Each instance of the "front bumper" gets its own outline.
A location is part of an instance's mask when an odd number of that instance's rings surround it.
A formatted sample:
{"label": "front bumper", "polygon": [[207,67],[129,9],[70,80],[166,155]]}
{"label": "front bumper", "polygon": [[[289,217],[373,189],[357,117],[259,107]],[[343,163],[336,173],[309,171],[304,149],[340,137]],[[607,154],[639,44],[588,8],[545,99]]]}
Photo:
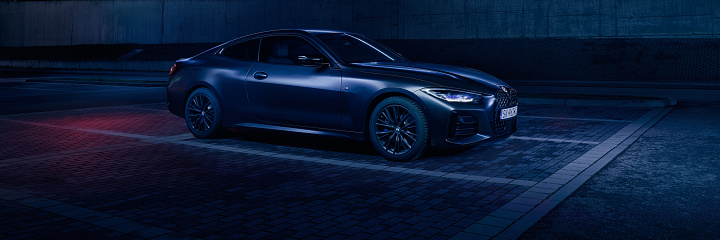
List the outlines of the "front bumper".
{"label": "front bumper", "polygon": [[428,119],[431,133],[431,145],[434,147],[447,147],[466,146],[476,144],[483,141],[506,137],[517,131],[517,116],[508,119],[500,120],[500,113],[501,109],[517,106],[517,95],[515,91],[511,89],[507,92],[499,91],[494,95],[485,97],[480,101],[476,103],[449,103],[423,93],[418,94],[425,104]]}

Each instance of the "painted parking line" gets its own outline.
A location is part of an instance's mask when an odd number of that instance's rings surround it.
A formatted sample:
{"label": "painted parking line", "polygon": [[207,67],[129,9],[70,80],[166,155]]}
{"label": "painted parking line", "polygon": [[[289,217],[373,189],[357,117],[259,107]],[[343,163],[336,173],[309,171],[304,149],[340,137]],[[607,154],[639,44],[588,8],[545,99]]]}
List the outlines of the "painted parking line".
{"label": "painted parking line", "polygon": [[511,139],[522,140],[543,141],[553,142],[564,143],[576,143],[594,145],[600,144],[600,142],[595,141],[591,141],[571,140],[564,139],[550,138],[540,138],[534,137],[514,136],[507,137]]}
{"label": "painted parking line", "polygon": [[237,147],[211,144],[185,140],[193,137],[189,133],[166,137],[152,136],[111,131],[73,127],[62,126],[58,125],[7,119],[1,119],[4,121],[39,126],[86,132],[113,136],[133,138],[139,139],[143,141],[155,143],[169,143],[216,150],[269,157],[283,159],[317,163],[371,170],[399,173],[414,175],[431,176],[451,179],[475,181],[525,186],[533,186],[539,183],[535,181],[483,176],[437,171],[433,171],[384,165],[359,163],[355,162],[335,159],[294,155]]}
{"label": "painted parking line", "polygon": [[457,240],[468,239],[515,239],[538,221],[556,206],[562,202],[608,163],[623,151],[646,131],[674,108],[652,110],[626,126],[616,133],[555,173],[524,192],[514,199],[464,230],[451,239]]}
{"label": "painted parking line", "polygon": [[564,120],[579,121],[591,121],[612,122],[625,122],[630,123],[634,121],[626,120],[605,119],[581,118],[576,118],[556,117],[536,116],[531,116],[522,115],[518,116],[521,118],[542,119]]}

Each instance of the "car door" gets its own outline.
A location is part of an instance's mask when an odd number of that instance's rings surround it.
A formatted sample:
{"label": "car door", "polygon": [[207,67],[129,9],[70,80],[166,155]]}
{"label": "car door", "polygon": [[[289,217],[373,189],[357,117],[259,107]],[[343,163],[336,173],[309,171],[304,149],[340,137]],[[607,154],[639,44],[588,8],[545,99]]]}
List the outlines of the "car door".
{"label": "car door", "polygon": [[260,52],[260,61],[252,67],[246,79],[246,89],[251,111],[254,117],[264,122],[300,126],[337,129],[340,125],[341,87],[341,71],[330,67],[326,64],[311,66],[304,65],[298,58],[321,58],[328,61],[314,46],[304,39],[296,36],[274,36],[262,38]]}

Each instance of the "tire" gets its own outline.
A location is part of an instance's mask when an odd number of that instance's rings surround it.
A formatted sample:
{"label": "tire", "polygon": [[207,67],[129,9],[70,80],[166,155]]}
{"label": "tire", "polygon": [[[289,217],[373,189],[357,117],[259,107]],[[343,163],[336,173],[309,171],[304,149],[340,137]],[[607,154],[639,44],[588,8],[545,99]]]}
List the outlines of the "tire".
{"label": "tire", "polygon": [[191,93],[186,102],[185,107],[185,118],[189,131],[197,138],[212,138],[219,137],[224,131],[222,124],[222,112],[219,100],[211,90],[204,88],[199,88]]}
{"label": "tire", "polygon": [[380,155],[389,160],[394,161],[411,161],[419,158],[424,154],[428,147],[429,135],[429,129],[426,116],[421,107],[414,101],[405,97],[390,97],[380,102],[374,109],[369,120],[369,136],[373,146]]}

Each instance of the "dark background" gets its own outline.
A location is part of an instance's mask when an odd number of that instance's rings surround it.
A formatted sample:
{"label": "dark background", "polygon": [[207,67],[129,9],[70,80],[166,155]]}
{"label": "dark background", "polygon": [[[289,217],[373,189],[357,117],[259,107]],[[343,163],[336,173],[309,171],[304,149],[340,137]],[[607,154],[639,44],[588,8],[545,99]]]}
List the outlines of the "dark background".
{"label": "dark background", "polygon": [[460,0],[356,0],[338,1],[316,0],[255,0],[241,1],[219,0],[168,0],[162,1],[133,0],[103,1],[0,1],[0,66],[47,68],[139,70],[167,71],[175,59],[191,56],[222,42],[254,32],[282,28],[336,29],[360,33],[384,43],[416,61],[444,63],[481,69],[503,79],[591,81],[638,82],[654,87],[670,82],[687,86],[717,82],[720,78],[719,63],[720,2],[713,0],[597,0],[587,1],[565,0],[490,0],[482,1]]}
{"label": "dark background", "polygon": [[[388,0],[321,1],[317,0],[246,0],[0,1],[0,66],[24,68],[0,68],[3,147],[0,182],[0,237],[4,239],[44,238],[117,239],[164,237],[256,239],[309,238],[424,238],[488,238],[502,232],[524,239],[718,239],[718,156],[720,99],[718,77],[720,0],[494,0],[490,1]],[[305,136],[250,135],[238,131],[226,139],[194,140],[187,132],[184,121],[166,112],[164,88],[30,82],[27,78],[60,78],[101,80],[120,85],[135,82],[165,83],[173,60],[194,55],[218,44],[249,33],[280,28],[338,29],[360,33],[388,45],[413,60],[475,67],[500,77],[522,93],[626,95],[637,94],[678,98],[678,105],[656,123],[645,125],[612,151],[618,154],[602,171],[573,179],[577,191],[559,190],[531,190],[519,185],[409,174],[318,164],[312,160],[339,160],[351,163],[400,166],[419,171],[432,170],[466,174],[476,177],[494,176],[504,180],[559,181],[549,177],[598,145],[562,141],[605,141],[637,121],[648,109],[524,104],[518,138],[463,151],[430,155],[416,162],[388,163],[360,144]],[[90,71],[50,70],[36,68],[95,69]],[[567,99],[582,104],[598,99]],[[261,154],[244,154],[245,147]]]}

